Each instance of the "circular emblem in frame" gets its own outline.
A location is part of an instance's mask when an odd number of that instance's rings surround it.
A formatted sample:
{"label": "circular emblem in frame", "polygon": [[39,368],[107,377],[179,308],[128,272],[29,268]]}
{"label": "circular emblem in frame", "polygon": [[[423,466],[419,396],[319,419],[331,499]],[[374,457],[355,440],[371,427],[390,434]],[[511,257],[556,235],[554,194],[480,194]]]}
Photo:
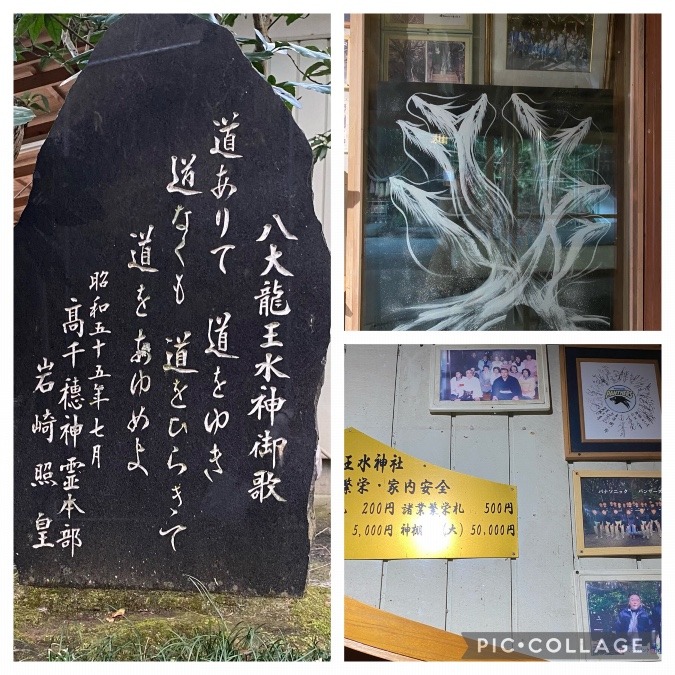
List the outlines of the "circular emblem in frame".
{"label": "circular emblem in frame", "polygon": [[627,413],[634,409],[637,403],[637,397],[635,392],[630,387],[623,385],[612,385],[605,391],[604,402],[606,407],[614,413]]}

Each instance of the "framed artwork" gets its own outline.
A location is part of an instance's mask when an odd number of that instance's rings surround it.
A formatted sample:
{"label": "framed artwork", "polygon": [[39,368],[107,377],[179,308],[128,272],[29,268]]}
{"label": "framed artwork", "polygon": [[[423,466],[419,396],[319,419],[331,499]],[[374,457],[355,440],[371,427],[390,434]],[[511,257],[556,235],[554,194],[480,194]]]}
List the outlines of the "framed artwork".
{"label": "framed artwork", "polygon": [[659,660],[662,648],[661,631],[661,576],[659,570],[642,570],[614,572],[581,572],[576,574],[576,597],[578,630],[589,635],[591,644],[585,656],[587,660],[609,659],[624,660]]}
{"label": "framed artwork", "polygon": [[[363,225],[363,306],[360,325],[363,330],[606,330],[614,327],[613,309],[617,306],[617,220],[614,210],[618,177],[615,120],[612,91],[468,85],[391,81],[376,84],[377,111],[369,124],[367,159],[370,174]],[[569,139],[570,143],[553,143],[555,138]]]}
{"label": "framed artwork", "polygon": [[644,346],[639,348],[615,347],[563,347],[561,353],[563,415],[566,459],[570,461],[579,460],[661,460],[661,379],[660,374],[661,348]]}
{"label": "framed artwork", "polygon": [[469,83],[471,78],[471,44],[472,40],[470,36],[455,36],[449,37],[424,33],[385,32],[384,37],[383,56],[384,80],[394,82],[413,82],[463,84]]}
{"label": "framed artwork", "polygon": [[471,32],[473,25],[473,14],[384,14],[384,28],[406,28],[418,30],[423,29],[435,30]]}
{"label": "framed artwork", "polygon": [[573,481],[575,512],[576,550],[578,556],[640,556],[661,554],[662,529],[661,510],[661,474],[655,471],[625,471],[573,471]]}
{"label": "framed artwork", "polygon": [[431,366],[433,375],[430,379],[430,412],[435,413],[525,412],[550,410],[548,370],[545,347],[537,345],[511,345],[485,346],[466,345],[462,346],[435,346]]}
{"label": "framed artwork", "polygon": [[549,86],[591,88],[606,88],[611,40],[612,15],[594,14],[499,14],[486,16],[486,83],[519,86]]}

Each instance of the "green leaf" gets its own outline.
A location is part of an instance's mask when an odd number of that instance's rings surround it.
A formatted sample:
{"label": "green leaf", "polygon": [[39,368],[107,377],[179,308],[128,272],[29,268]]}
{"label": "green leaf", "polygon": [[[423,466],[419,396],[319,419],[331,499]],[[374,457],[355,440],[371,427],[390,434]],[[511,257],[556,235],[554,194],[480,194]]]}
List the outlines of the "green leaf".
{"label": "green leaf", "polygon": [[217,25],[220,25],[214,14],[196,14],[194,15],[209,22],[214,23]]}
{"label": "green leaf", "polygon": [[248,60],[252,63],[254,63],[269,60],[273,56],[275,52],[265,51],[263,52],[248,52],[244,54]]}
{"label": "green leaf", "polygon": [[35,15],[35,20],[28,29],[29,36],[34,44],[35,43],[44,27],[44,15]]}
{"label": "green leaf", "polygon": [[108,27],[120,19],[123,16],[120,14],[110,14],[103,22],[106,27]]}
{"label": "green leaf", "polygon": [[316,77],[320,77],[327,76],[331,74],[331,67],[330,63],[324,60],[311,64],[304,72],[303,78]]}
{"label": "green leaf", "polygon": [[278,86],[273,86],[272,88],[275,93],[287,104],[287,107],[292,107],[301,108],[299,101],[291,94]]}
{"label": "green leaf", "polygon": [[54,17],[53,15],[45,15],[44,24],[47,32],[55,45],[59,44],[61,41],[61,35],[63,28]]}
{"label": "green leaf", "polygon": [[18,106],[13,106],[13,127],[20,126],[26,124],[35,118],[35,114],[29,109],[24,107]]}
{"label": "green leaf", "polygon": [[225,14],[221,16],[221,24],[228,27],[233,27],[236,20],[241,14]]}
{"label": "green leaf", "polygon": [[315,91],[319,93],[326,94],[331,94],[331,84],[324,84],[305,82],[288,82],[295,87],[300,87],[311,91]]}
{"label": "green leaf", "polygon": [[286,20],[286,25],[289,25],[302,18],[306,15],[303,14],[287,14],[286,16],[285,14]]}
{"label": "green leaf", "polygon": [[330,54],[326,52],[319,51],[316,47],[306,47],[293,43],[288,43],[288,46],[298,53],[309,58],[313,58],[325,60],[330,60]]}
{"label": "green leaf", "polygon": [[25,34],[27,34],[30,28],[36,20],[37,15],[31,14],[24,14],[16,25],[14,33],[15,37],[19,37]]}

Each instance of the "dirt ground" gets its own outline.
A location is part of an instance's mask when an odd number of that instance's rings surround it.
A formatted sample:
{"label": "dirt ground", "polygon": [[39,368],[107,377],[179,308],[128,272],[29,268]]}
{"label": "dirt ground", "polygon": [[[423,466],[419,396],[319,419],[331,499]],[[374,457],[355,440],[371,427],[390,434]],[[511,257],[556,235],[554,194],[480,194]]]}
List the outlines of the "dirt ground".
{"label": "dirt ground", "polygon": [[242,597],[230,594],[215,594],[208,597],[197,593],[95,589],[41,588],[14,584],[14,659],[22,661],[46,660],[49,649],[56,650],[65,646],[73,650],[101,640],[131,634],[136,639],[140,634],[147,645],[160,644],[176,633],[191,634],[217,629],[224,624],[230,629],[250,627],[271,638],[283,638],[298,646],[317,644],[326,649],[330,649],[330,590],[331,554],[330,505],[321,502],[315,506],[316,532],[311,548],[307,588],[303,598]]}

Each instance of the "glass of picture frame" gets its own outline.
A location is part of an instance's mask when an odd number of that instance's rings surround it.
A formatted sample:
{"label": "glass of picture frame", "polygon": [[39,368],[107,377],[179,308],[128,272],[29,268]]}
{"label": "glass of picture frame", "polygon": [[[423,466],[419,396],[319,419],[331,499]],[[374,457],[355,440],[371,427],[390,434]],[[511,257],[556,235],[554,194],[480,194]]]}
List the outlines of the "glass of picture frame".
{"label": "glass of picture frame", "polygon": [[561,349],[561,370],[565,455],[567,461],[586,460],[661,460],[661,379],[660,374],[661,346],[621,347],[562,347]]}
{"label": "glass of picture frame", "polygon": [[[582,571],[575,574],[576,586],[576,613],[579,631],[588,635],[590,639],[584,659],[594,661],[605,659],[620,660],[659,660],[662,646],[661,635],[661,570],[644,569],[640,570],[620,570],[600,572]],[[631,610],[638,614],[637,627],[638,632],[629,637],[630,616]]]}
{"label": "glass of picture frame", "polygon": [[519,86],[549,86],[591,88],[606,88],[609,82],[611,33],[614,25],[612,15],[602,14],[496,14],[487,16],[485,49],[486,83]]}
{"label": "glass of picture frame", "polygon": [[384,70],[383,80],[394,82],[414,82],[460,84],[471,83],[472,63],[472,37],[465,35],[446,35],[438,33],[386,31],[383,35],[383,51],[382,62]]}
{"label": "glass of picture frame", "polygon": [[656,471],[573,471],[573,481],[575,512],[576,552],[579,557],[600,556],[645,556],[661,554],[662,525],[661,516],[661,474]]}
{"label": "glass of picture frame", "polygon": [[550,410],[550,398],[546,347],[539,345],[454,345],[435,347],[432,354],[429,409],[432,413],[533,412]]}

